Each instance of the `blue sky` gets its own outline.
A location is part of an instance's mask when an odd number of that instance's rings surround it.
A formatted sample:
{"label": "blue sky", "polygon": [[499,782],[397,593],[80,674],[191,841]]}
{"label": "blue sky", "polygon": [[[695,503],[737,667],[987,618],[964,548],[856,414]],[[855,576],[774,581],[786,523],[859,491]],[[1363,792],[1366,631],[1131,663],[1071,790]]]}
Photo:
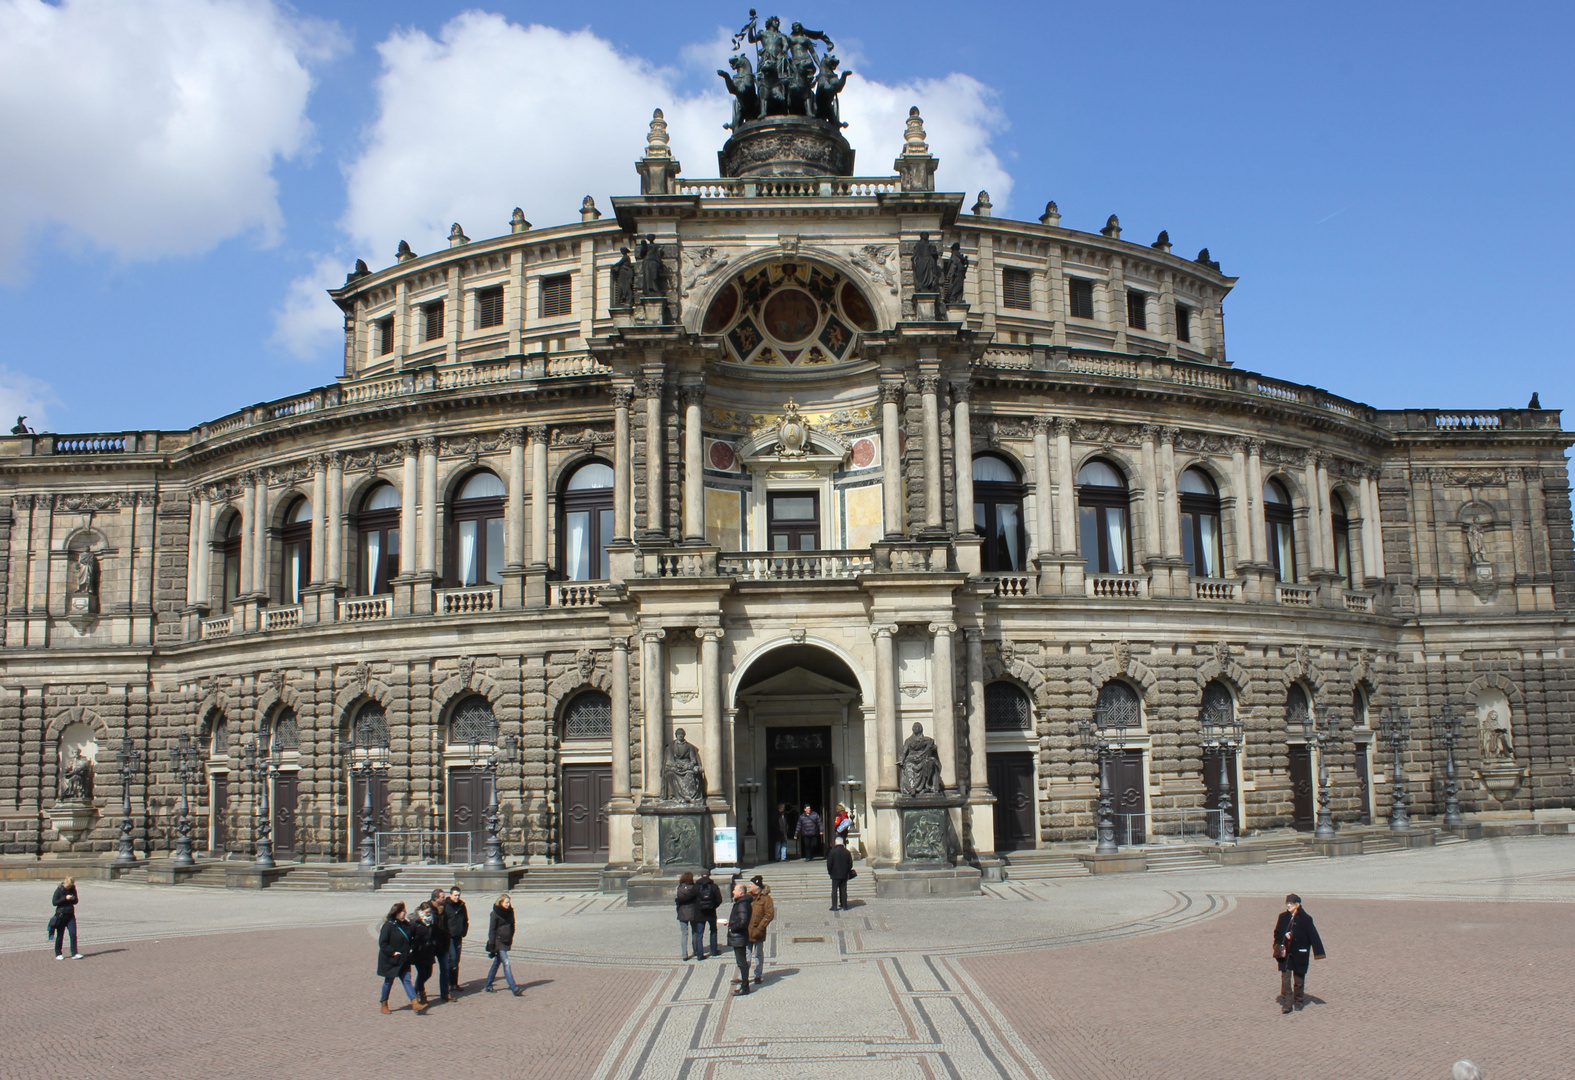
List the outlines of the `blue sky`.
{"label": "blue sky", "polygon": [[[399,238],[430,251],[456,218],[476,239],[501,233],[515,204],[539,227],[574,220],[580,196],[630,193],[649,109],[666,108],[686,176],[714,175],[724,36],[748,18],[745,5],[301,3],[292,8],[244,0],[0,0],[0,361],[0,408],[58,432],[178,428],[333,380],[342,362],[322,284],[340,282],[356,256],[386,266]],[[1188,256],[1205,246],[1240,283],[1225,306],[1231,362],[1382,406],[1522,407],[1535,389],[1549,409],[1575,404],[1569,323],[1575,114],[1575,5],[1567,4],[812,4],[761,10],[828,31],[854,77],[843,95],[862,174],[886,171],[908,103],[921,103],[946,189],[990,187],[997,215],[1033,219],[1055,199],[1068,227],[1096,230],[1116,212],[1128,238],[1147,242],[1162,228]]]}

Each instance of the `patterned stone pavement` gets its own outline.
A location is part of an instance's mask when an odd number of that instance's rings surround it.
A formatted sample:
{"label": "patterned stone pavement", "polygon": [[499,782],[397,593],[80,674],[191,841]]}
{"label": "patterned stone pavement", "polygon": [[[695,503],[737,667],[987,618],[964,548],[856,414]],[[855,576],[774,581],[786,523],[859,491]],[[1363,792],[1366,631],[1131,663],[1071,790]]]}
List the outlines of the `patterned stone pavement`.
{"label": "patterned stone pavement", "polygon": [[[1352,1077],[1443,1079],[1456,1058],[1473,1057],[1493,1080],[1575,1076],[1575,1036],[1561,959],[1575,951],[1575,839],[1524,838],[1317,863],[1055,880],[998,887],[982,898],[946,901],[870,901],[838,915],[809,900],[784,901],[769,944],[767,985],[745,998],[729,995],[730,961],[680,962],[672,913],[593,894],[521,895],[516,975],[531,986],[523,998],[472,992],[421,1017],[376,1012],[375,925],[396,894],[229,893],[86,882],[82,910],[84,961],[54,962],[43,938],[48,883],[0,884],[0,1075],[41,1078],[210,1076],[240,1077],[433,1075],[664,1080],[1034,1078],[1041,1080],[1135,1080],[1148,1077],[1299,1077],[1307,1072]],[[1331,952],[1310,974],[1308,1010],[1282,1017],[1266,938],[1281,896],[1291,889],[1303,893]],[[462,974],[475,991],[485,971],[479,927],[470,940]],[[471,897],[473,922],[481,924],[489,898]]]}

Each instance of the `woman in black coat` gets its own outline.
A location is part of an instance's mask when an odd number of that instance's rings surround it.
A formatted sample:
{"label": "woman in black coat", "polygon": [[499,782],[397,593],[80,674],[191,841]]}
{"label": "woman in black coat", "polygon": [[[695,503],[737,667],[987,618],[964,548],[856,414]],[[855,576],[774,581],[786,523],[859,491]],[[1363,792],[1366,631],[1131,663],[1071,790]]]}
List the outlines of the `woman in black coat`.
{"label": "woman in black coat", "polygon": [[73,877],[67,876],[54,892],[52,901],[55,911],[50,923],[54,938],[56,960],[64,959],[62,948],[65,936],[69,932],[72,959],[79,960],[84,958],[78,950],[77,925],[74,909],[78,902],[78,895]]}
{"label": "woman in black coat", "polygon": [[1291,894],[1286,897],[1286,910],[1279,914],[1272,939],[1274,955],[1281,973],[1281,995],[1282,1013],[1291,1013],[1294,1008],[1301,1009],[1304,1004],[1304,982],[1311,958],[1325,959],[1325,951],[1311,916],[1302,909],[1300,896]]}
{"label": "woman in black coat", "polygon": [[414,1013],[418,1014],[426,1010],[426,1005],[416,1001],[416,994],[410,978],[412,936],[406,921],[406,904],[398,901],[390,910],[380,931],[377,972],[384,980],[381,998],[381,1013],[389,1013],[388,997],[393,983],[397,979],[402,983]]}
{"label": "woman in black coat", "polygon": [[749,926],[752,915],[752,903],[745,885],[740,882],[733,885],[733,904],[727,924],[727,943],[733,950],[740,973],[740,985],[739,994],[746,996],[749,992],[750,959],[749,954]]}
{"label": "woman in black coat", "polygon": [[512,994],[517,997],[523,992],[513,978],[508,951],[512,946],[515,929],[515,914],[509,895],[498,896],[491,913],[486,947],[487,955],[494,958],[484,988],[485,992],[494,992],[493,982],[501,966],[508,986]]}
{"label": "woman in black coat", "polygon": [[415,918],[406,920],[405,926],[411,937],[410,961],[415,974],[415,986],[418,1002],[424,1005],[428,1003],[425,987],[433,972],[435,960],[432,926],[434,913],[430,902],[423,902],[417,910]]}
{"label": "woman in black coat", "polygon": [[676,915],[680,925],[680,959],[690,960],[691,942],[694,956],[698,960],[705,960],[703,929],[705,925],[700,908],[700,888],[696,883],[692,872],[686,871],[681,874],[675,896]]}

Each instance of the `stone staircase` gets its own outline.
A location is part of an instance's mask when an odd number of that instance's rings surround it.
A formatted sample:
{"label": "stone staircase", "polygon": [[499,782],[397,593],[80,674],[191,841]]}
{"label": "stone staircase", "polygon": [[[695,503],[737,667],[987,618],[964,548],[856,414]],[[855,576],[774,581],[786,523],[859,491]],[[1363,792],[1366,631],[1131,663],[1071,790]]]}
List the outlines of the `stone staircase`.
{"label": "stone staircase", "polygon": [[1190,845],[1177,845],[1168,847],[1149,847],[1145,849],[1147,873],[1161,873],[1203,869],[1214,869],[1219,865],[1206,856],[1200,848]]}
{"label": "stone staircase", "polygon": [[1002,875],[1008,880],[1038,880],[1089,876],[1090,872],[1087,866],[1073,854],[1052,850],[1024,850],[1001,854],[1005,863]]}
{"label": "stone staircase", "polygon": [[[746,879],[760,874],[771,889],[775,901],[819,902],[829,907],[830,885],[823,860],[791,860],[783,862],[758,865],[743,871]],[[857,900],[868,902],[875,899],[874,875],[864,863],[858,862],[854,865],[859,874],[848,883],[848,898],[850,902]],[[724,879],[718,883],[725,888],[726,883]]]}

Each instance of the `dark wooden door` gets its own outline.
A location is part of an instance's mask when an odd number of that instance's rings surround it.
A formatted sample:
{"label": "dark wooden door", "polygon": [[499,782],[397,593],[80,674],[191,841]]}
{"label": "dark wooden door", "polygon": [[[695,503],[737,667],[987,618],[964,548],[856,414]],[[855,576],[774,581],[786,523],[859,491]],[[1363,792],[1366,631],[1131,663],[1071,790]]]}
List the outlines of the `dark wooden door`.
{"label": "dark wooden door", "polygon": [[612,772],[610,764],[580,764],[563,766],[563,858],[565,862],[605,863],[609,856],[608,808],[612,789]]}
{"label": "dark wooden door", "polygon": [[[348,853],[351,860],[358,859],[363,833],[363,818],[368,781],[356,774],[352,780],[348,832],[349,840]],[[389,813],[388,780],[386,770],[379,769],[374,771],[370,783],[374,832],[386,832],[392,827]]]}
{"label": "dark wooden door", "polygon": [[298,773],[281,771],[274,779],[272,800],[270,808],[273,821],[274,854],[276,858],[293,859],[297,858],[297,827]]}
{"label": "dark wooden door", "polygon": [[[1205,810],[1214,811],[1219,810],[1222,785],[1222,755],[1224,768],[1229,774],[1232,814],[1232,818],[1239,836],[1242,819],[1239,787],[1236,781],[1233,751],[1223,755],[1219,749],[1207,748],[1203,752],[1203,780],[1205,788]],[[1218,839],[1220,822],[1218,814],[1209,814],[1207,821],[1207,835],[1212,839]]]}
{"label": "dark wooden door", "polygon": [[222,858],[226,855],[229,830],[228,816],[230,812],[228,793],[228,773],[215,773],[211,776],[210,799],[210,852],[217,857]]}
{"label": "dark wooden door", "polygon": [[1293,745],[1288,747],[1289,769],[1293,803],[1292,823],[1295,830],[1310,831],[1314,826],[1313,782],[1310,749],[1307,745]]}
{"label": "dark wooden door", "polygon": [[1118,843],[1142,844],[1146,842],[1145,775],[1142,750],[1128,749],[1112,752],[1109,761],[1113,807],[1115,815],[1116,838]]}
{"label": "dark wooden door", "polygon": [[1369,744],[1359,743],[1354,746],[1354,761],[1353,766],[1356,770],[1360,801],[1359,810],[1359,820],[1361,824],[1372,824],[1372,801],[1370,775]]}
{"label": "dark wooden door", "polygon": [[[448,800],[448,861],[453,862],[478,862],[484,857],[486,837],[486,810],[490,802],[491,788],[491,776],[484,770],[467,766],[449,769]],[[469,848],[467,853],[464,835],[469,835]]]}
{"label": "dark wooden door", "polygon": [[989,787],[996,800],[994,807],[995,850],[1009,851],[1035,847],[1035,809],[1033,756],[1031,752],[988,753],[987,768]]}

